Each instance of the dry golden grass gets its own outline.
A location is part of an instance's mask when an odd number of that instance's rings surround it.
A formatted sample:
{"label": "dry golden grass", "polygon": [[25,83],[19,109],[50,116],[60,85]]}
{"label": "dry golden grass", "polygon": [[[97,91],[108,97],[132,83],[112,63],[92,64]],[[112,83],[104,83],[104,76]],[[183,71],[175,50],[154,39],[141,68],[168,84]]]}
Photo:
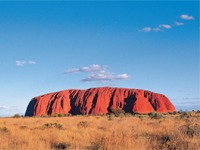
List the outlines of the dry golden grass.
{"label": "dry golden grass", "polygon": [[172,115],[159,119],[152,119],[147,116],[133,116],[119,117],[99,116],[84,116],[62,117],[49,117],[41,118],[37,117],[27,118],[0,118],[0,149],[5,150],[23,150],[59,149],[90,149],[94,150],[101,149],[107,149],[111,150],[116,149],[124,149],[128,150],[139,149],[146,149],[151,150],[156,149],[168,149],[172,150],[179,149],[192,149],[196,150],[200,148],[200,121],[198,117],[180,118],[176,116]]}

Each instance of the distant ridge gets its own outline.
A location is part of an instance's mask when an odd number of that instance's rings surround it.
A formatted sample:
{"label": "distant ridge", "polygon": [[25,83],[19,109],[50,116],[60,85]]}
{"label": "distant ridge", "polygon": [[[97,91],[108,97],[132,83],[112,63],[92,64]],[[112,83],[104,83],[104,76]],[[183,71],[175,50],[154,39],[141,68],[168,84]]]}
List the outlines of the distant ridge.
{"label": "distant ridge", "polygon": [[127,113],[139,113],[162,112],[164,113],[169,112],[175,112],[175,107],[165,95],[159,94],[150,91],[135,89],[122,88],[102,87],[99,88],[92,88],[85,90],[79,90],[73,89],[60,91],[39,96],[33,98],[28,105],[27,109],[24,116],[38,116],[45,115],[62,114],[66,114],[70,113],[73,115],[82,114],[86,114],[86,115],[90,114],[94,115],[110,113],[113,108],[119,108],[123,109]]}

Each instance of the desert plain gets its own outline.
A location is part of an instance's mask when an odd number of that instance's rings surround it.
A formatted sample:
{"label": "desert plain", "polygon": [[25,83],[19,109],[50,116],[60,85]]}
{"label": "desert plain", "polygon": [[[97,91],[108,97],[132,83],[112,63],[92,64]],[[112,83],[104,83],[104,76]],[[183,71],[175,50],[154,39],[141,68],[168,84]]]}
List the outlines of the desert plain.
{"label": "desert plain", "polygon": [[140,149],[149,150],[168,149],[172,150],[179,149],[185,149],[198,150],[200,146],[200,111],[192,112],[178,112],[163,114],[159,113],[141,114],[117,113],[113,114],[93,116],[89,115],[64,116],[60,115],[36,117],[25,117],[16,115],[12,117],[4,118],[0,118],[0,150],[23,150],[27,149],[31,150],[52,149],[70,149],[101,150],[106,149],[111,150],[115,149],[120,150],[136,150]]}

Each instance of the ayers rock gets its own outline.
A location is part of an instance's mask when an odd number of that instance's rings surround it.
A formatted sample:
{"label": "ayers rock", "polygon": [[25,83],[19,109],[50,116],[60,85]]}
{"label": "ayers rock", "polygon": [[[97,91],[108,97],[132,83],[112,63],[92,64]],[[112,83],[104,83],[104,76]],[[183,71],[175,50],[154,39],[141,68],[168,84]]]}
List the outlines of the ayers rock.
{"label": "ayers rock", "polygon": [[61,114],[66,114],[71,113],[72,115],[83,114],[93,114],[91,115],[105,114],[110,113],[112,109],[117,108],[122,108],[125,112],[130,113],[148,113],[156,111],[157,112],[164,112],[162,113],[170,112],[174,112],[175,108],[168,98],[165,95],[159,94],[144,90],[120,88],[102,87],[100,88],[92,88],[85,90],[78,90],[74,89],[61,91],[47,94],[35,97],[31,100],[28,106],[26,111],[25,116],[32,116],[51,115],[60,113]]}

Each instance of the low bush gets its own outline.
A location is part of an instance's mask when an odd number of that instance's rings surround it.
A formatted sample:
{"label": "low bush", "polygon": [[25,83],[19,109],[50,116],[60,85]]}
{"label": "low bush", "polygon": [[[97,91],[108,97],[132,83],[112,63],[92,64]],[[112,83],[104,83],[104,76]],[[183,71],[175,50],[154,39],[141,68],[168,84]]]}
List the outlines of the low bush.
{"label": "low bush", "polygon": [[78,128],[85,128],[89,126],[87,125],[89,125],[87,121],[80,121],[77,125]]}
{"label": "low bush", "polygon": [[21,117],[20,114],[14,114],[13,118],[20,118]]}
{"label": "low bush", "polygon": [[108,120],[113,120],[115,116],[112,112],[111,114],[108,115]]}
{"label": "low bush", "polygon": [[73,116],[71,115],[73,114],[68,113],[63,115],[65,117]]}
{"label": "low bush", "polygon": [[29,127],[25,126],[20,126],[20,129],[27,129]]}
{"label": "low bush", "polygon": [[117,117],[121,116],[123,114],[124,116],[125,112],[125,111],[120,108],[113,108],[115,109],[111,109],[111,113],[112,113]]}
{"label": "low bush", "polygon": [[200,138],[200,125],[196,124],[192,125],[187,124],[185,125],[184,125],[179,128],[180,132],[187,136],[192,138],[194,136],[199,136]]}
{"label": "low bush", "polygon": [[63,117],[64,115],[59,113],[58,114],[54,114],[51,116],[56,117]]}
{"label": "low bush", "polygon": [[47,123],[45,124],[41,127],[46,128],[52,128],[63,129],[63,126],[61,124],[57,123]]}
{"label": "low bush", "polygon": [[175,137],[172,135],[162,135],[160,136],[161,137],[157,136],[158,139],[156,140],[159,141],[160,144],[155,147],[155,149],[162,149],[171,150],[175,150],[179,149],[177,150],[183,150],[181,149],[186,150],[188,149],[188,142],[186,141],[179,140],[175,140]]}
{"label": "low bush", "polygon": [[144,117],[144,115],[138,115],[138,118],[143,119]]}
{"label": "low bush", "polygon": [[98,143],[92,142],[91,145],[86,149],[93,150],[99,150],[100,148],[100,144]]}
{"label": "low bush", "polygon": [[192,112],[180,112],[180,117],[183,118],[188,118],[192,116],[191,113]]}
{"label": "low bush", "polygon": [[151,119],[159,119],[163,118],[163,115],[161,113],[153,112],[148,114]]}
{"label": "low bush", "polygon": [[50,144],[51,149],[57,150],[61,150],[70,149],[68,148],[72,145],[70,143],[60,142],[53,142],[52,144],[51,142],[51,146]]}
{"label": "low bush", "polygon": [[43,114],[39,117],[48,117],[48,115],[47,114]]}
{"label": "low bush", "polygon": [[172,115],[176,115],[177,113],[175,110],[174,112],[170,112],[167,114]]}
{"label": "low bush", "polygon": [[8,128],[6,127],[1,127],[0,130],[0,132],[6,133],[9,132]]}

